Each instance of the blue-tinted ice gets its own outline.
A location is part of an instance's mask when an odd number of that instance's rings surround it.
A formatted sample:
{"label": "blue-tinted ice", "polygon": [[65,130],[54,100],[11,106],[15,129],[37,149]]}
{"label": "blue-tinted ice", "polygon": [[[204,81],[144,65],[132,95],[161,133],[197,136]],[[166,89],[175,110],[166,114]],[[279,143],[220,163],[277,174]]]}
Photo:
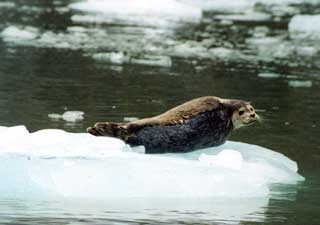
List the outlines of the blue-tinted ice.
{"label": "blue-tinted ice", "polygon": [[83,133],[68,133],[62,130],[43,130],[30,134],[24,126],[5,128],[0,128],[0,175],[2,179],[0,189],[1,197],[20,198],[63,198],[76,199],[80,198],[101,199],[139,197],[184,198],[230,197],[236,198],[245,197],[262,197],[268,195],[270,185],[276,183],[295,183],[305,179],[297,173],[297,164],[281,154],[258,146],[230,141],[219,147],[200,150],[184,154],[171,154],[153,155],[141,154],[141,148],[131,148],[118,139],[102,137],[96,137]]}

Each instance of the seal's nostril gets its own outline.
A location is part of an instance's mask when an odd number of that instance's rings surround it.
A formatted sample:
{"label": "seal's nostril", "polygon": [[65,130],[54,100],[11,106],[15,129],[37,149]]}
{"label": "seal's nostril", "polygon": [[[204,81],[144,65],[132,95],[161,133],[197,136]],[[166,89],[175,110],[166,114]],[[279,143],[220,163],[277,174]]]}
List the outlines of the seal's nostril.
{"label": "seal's nostril", "polygon": [[250,117],[255,118],[255,114],[251,114]]}

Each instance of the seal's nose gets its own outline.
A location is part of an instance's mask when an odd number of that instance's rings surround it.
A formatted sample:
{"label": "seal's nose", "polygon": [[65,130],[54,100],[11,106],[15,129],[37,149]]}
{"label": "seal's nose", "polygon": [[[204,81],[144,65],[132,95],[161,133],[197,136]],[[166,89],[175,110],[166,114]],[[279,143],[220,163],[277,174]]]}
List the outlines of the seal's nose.
{"label": "seal's nose", "polygon": [[255,118],[256,114],[255,116],[255,113],[251,114],[250,113],[250,117]]}

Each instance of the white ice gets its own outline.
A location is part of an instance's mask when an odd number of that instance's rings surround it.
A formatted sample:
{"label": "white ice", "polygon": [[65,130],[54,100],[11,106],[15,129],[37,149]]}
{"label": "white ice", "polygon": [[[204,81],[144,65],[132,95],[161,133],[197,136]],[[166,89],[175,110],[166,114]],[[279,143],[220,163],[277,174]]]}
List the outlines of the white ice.
{"label": "white ice", "polygon": [[0,34],[1,37],[6,41],[6,40],[13,41],[18,41],[31,40],[37,38],[39,32],[37,28],[31,27],[26,27],[22,28],[14,26],[9,26],[3,30],[2,31]]}
{"label": "white ice", "polygon": [[201,8],[205,11],[212,11],[234,13],[242,13],[247,10],[252,10],[256,4],[261,4],[269,6],[287,6],[293,4],[299,4],[303,3],[312,4],[316,4],[320,2],[319,0],[227,0],[229,1],[223,0],[179,0],[181,1]]}
{"label": "white ice", "polygon": [[292,81],[288,81],[288,85],[295,88],[308,88],[312,87],[313,84],[312,81],[308,80],[304,81],[298,80],[290,80]]}
{"label": "white ice", "polygon": [[291,20],[289,24],[289,27],[290,37],[296,39],[306,39],[304,38],[311,39],[320,39],[320,25],[319,27],[320,19],[320,15],[295,15]]}
{"label": "white ice", "polygon": [[318,53],[320,49],[316,49],[318,48],[315,46],[297,46],[295,50],[295,53],[299,56],[305,56],[312,57],[318,54]]}
{"label": "white ice", "polygon": [[248,10],[244,12],[243,12],[240,14],[218,15],[214,17],[217,19],[225,20],[240,21],[266,21],[271,20],[271,15],[269,14],[264,13],[260,12],[256,12],[252,10]]}
{"label": "white ice", "polygon": [[4,9],[8,8],[12,8],[16,6],[14,2],[4,1],[5,2],[0,2],[0,9],[2,8],[6,8]]}
{"label": "white ice", "polygon": [[94,53],[92,56],[95,60],[105,62],[112,64],[122,65],[123,64],[133,64],[149,66],[166,67],[171,67],[172,65],[171,57],[167,56],[155,55],[146,55],[148,54],[137,56],[131,55],[127,53],[119,52],[108,52],[104,53]]}
{"label": "white ice", "polygon": [[106,62],[108,63],[121,65],[125,63],[129,63],[130,61],[130,56],[125,54],[122,52],[109,52],[105,53],[96,53],[92,55],[92,58],[96,60]]}
{"label": "white ice", "polygon": [[258,77],[265,78],[277,78],[281,77],[281,75],[276,73],[268,72],[261,72],[263,73],[259,73],[258,76]]}
{"label": "white ice", "polygon": [[70,4],[69,7],[74,10],[89,13],[86,15],[76,15],[72,20],[85,22],[86,20],[89,22],[103,22],[107,23],[114,22],[120,22],[126,21],[132,23],[158,26],[169,25],[171,24],[163,21],[198,23],[202,16],[202,12],[200,8],[188,5],[175,0],[156,0],[152,1],[146,0],[136,0],[134,1],[128,0],[108,1],[102,0],[88,0]]}
{"label": "white ice", "polygon": [[262,197],[268,195],[270,185],[274,183],[295,183],[304,179],[297,172],[297,164],[281,154],[258,146],[230,141],[219,147],[200,150],[184,154],[173,154],[151,155],[138,153],[144,148],[131,148],[118,139],[103,137],[97,137],[82,133],[70,133],[60,130],[43,130],[30,134],[24,126],[9,127],[0,127],[0,173],[1,179],[0,192],[3,197],[20,198],[36,198],[47,197],[75,199],[81,198],[94,199],[127,198],[131,197],[184,198],[231,197],[235,198],[248,197]]}
{"label": "white ice", "polygon": [[67,111],[62,114],[58,114],[52,113],[53,114],[48,114],[48,117],[54,120],[58,120],[60,119],[64,120],[68,122],[75,122],[80,121],[84,119],[84,112],[80,111]]}
{"label": "white ice", "polygon": [[229,12],[242,12],[253,7],[254,6],[254,2],[250,0],[228,0],[230,1],[222,0],[180,0],[187,3],[191,5],[194,5],[200,7],[205,11],[210,11]]}

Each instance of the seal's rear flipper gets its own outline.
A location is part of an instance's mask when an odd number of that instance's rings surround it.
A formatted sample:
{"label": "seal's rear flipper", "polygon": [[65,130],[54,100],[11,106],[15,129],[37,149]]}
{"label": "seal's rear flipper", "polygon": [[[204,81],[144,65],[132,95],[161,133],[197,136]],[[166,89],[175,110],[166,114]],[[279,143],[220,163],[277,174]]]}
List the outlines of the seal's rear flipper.
{"label": "seal's rear flipper", "polygon": [[98,122],[92,127],[87,128],[87,132],[93,135],[98,136],[106,136],[118,138],[124,140],[125,140],[128,135],[128,132],[126,127],[125,124],[118,123],[104,122]]}

